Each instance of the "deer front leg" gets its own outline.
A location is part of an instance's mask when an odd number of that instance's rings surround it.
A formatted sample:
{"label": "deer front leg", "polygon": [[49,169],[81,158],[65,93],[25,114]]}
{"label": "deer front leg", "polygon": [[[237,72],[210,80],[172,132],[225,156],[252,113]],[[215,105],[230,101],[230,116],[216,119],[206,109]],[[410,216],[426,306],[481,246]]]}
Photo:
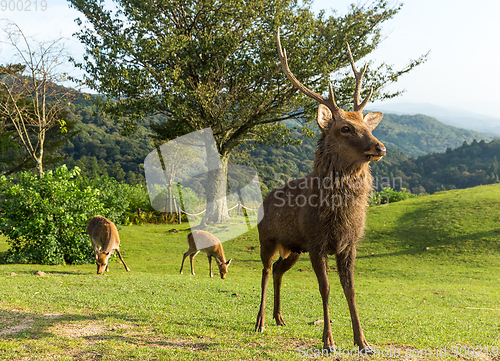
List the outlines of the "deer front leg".
{"label": "deer front leg", "polygon": [[362,353],[373,354],[373,351],[368,344],[363,333],[356,305],[355,298],[354,279],[353,277],[354,263],[357,251],[353,250],[336,256],[337,263],[337,267],[340,279],[349,308],[353,329],[354,343],[358,346]]}
{"label": "deer front leg", "polygon": [[264,268],[262,272],[261,289],[261,302],[259,312],[257,318],[255,329],[256,332],[264,332],[265,328],[265,303],[267,288],[268,281],[271,273],[271,267],[270,264],[268,268]]}
{"label": "deer front leg", "polygon": [[324,348],[330,350],[334,345],[331,327],[330,323],[329,310],[328,301],[329,303],[329,293],[330,289],[328,280],[327,269],[327,256],[310,252],[310,259],[318,281],[320,294],[321,294],[323,306],[324,320],[323,340]]}
{"label": "deer front leg", "polygon": [[264,332],[265,326],[265,304],[267,288],[268,281],[271,273],[271,267],[273,259],[277,251],[275,245],[267,246],[265,242],[264,243],[261,237],[261,257],[263,264],[262,276],[261,285],[261,302],[259,312],[257,318],[255,329],[256,332]]}
{"label": "deer front leg", "polygon": [[274,304],[273,317],[276,321],[277,325],[282,326],[286,325],[283,319],[280,309],[280,296],[281,286],[283,274],[291,268],[297,262],[300,257],[300,254],[292,252],[285,260],[281,256],[273,265],[274,294]]}
{"label": "deer front leg", "polygon": [[212,267],[212,257],[211,255],[207,255],[209,263],[209,275],[212,279],[214,275],[213,276]]}

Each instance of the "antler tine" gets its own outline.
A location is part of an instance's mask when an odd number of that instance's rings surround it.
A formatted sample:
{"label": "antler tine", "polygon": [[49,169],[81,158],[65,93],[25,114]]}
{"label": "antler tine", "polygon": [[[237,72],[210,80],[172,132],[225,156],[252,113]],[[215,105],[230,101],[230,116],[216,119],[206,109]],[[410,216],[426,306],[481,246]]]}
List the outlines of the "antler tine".
{"label": "antler tine", "polygon": [[306,95],[322,104],[326,105],[332,111],[336,111],[340,110],[335,101],[332,87],[330,82],[329,85],[329,98],[326,98],[309,89],[297,80],[293,74],[290,70],[287,61],[286,54],[286,50],[281,47],[279,28],[277,34],[277,38],[278,58],[279,56],[281,66],[285,73],[287,77],[292,83],[293,85]]}
{"label": "antler tine", "polygon": [[359,103],[360,97],[360,93],[362,84],[362,80],[364,75],[367,68],[367,63],[366,61],[362,71],[358,72],[356,68],[349,44],[346,41],[348,52],[349,58],[353,72],[354,72],[356,81],[356,85],[354,93],[354,111],[362,111],[364,107],[368,102],[373,92],[373,88],[371,88],[369,95],[365,98],[361,104]]}

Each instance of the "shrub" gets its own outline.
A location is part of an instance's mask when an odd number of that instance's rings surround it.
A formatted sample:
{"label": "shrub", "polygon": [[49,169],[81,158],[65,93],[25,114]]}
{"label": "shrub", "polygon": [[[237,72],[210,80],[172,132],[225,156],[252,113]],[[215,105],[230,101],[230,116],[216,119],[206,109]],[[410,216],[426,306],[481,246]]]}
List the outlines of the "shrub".
{"label": "shrub", "polygon": [[128,185],[120,183],[111,177],[103,177],[92,179],[88,179],[87,177],[83,177],[76,180],[77,183],[82,190],[89,187],[93,189],[97,189],[98,191],[97,199],[101,202],[106,210],[106,217],[117,225],[123,223],[127,218],[126,213],[129,207],[130,203],[127,197],[127,194],[124,190]]}
{"label": "shrub", "polygon": [[387,187],[381,191],[372,193],[370,201],[370,205],[378,205],[392,203],[419,196],[420,195],[410,193],[404,188],[401,189],[401,191],[396,191],[391,188]]}
{"label": "shrub", "polygon": [[77,178],[81,170],[76,167],[70,172],[64,164],[52,171],[47,171],[41,178],[29,172],[18,173],[14,179],[10,180],[5,177],[0,177],[0,192],[2,196],[0,222],[0,229],[8,238],[9,250],[7,254],[7,262],[18,263],[67,264],[78,264],[92,262],[94,258],[90,241],[86,232],[86,223],[92,216],[99,215],[114,218],[110,211],[106,209],[103,200],[103,192],[90,186],[81,185],[81,178]]}

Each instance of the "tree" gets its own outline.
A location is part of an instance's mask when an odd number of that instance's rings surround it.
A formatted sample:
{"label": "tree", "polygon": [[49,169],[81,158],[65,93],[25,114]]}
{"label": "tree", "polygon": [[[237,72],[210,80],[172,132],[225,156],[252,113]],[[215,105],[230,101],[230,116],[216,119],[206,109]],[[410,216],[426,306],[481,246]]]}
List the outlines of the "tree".
{"label": "tree", "polygon": [[[35,163],[26,150],[14,126],[10,120],[6,119],[0,119],[0,175],[8,176],[16,172],[31,169],[35,167]],[[75,129],[77,120],[67,118],[64,132],[62,132],[59,126],[52,127],[45,133],[44,154],[43,163],[44,167],[60,162],[64,158],[64,154],[59,151],[72,137],[80,132]],[[31,140],[36,138],[36,132],[28,128]]]}
{"label": "tree", "polygon": [[67,113],[65,108],[75,92],[58,85],[64,76],[57,73],[57,68],[63,59],[64,49],[58,40],[48,43],[40,43],[35,46],[31,44],[29,39],[15,23],[9,23],[4,29],[9,43],[14,49],[21,63],[0,66],[0,118],[10,126],[10,130],[15,132],[17,139],[26,151],[27,155],[20,164],[22,168],[29,159],[35,164],[40,178],[43,174],[43,162],[47,140],[53,137],[59,138],[52,145],[57,147],[70,137],[58,137],[57,133],[67,133]]}
{"label": "tree", "polygon": [[[289,82],[279,66],[276,53],[276,31],[281,28],[283,41],[293,59],[290,63],[293,72],[303,84],[319,93],[326,93],[331,72],[336,72],[349,64],[344,42],[349,41],[354,56],[359,59],[373,51],[382,40],[381,24],[395,15],[400,7],[391,8],[385,1],[377,1],[368,6],[352,7],[349,13],[344,16],[325,17],[324,11],[316,17],[311,10],[309,0],[304,3],[293,0],[258,0],[246,1],[224,0],[114,0],[117,11],[108,10],[101,0],[70,0],[71,4],[85,16],[85,21],[76,19],[82,30],[76,35],[86,47],[84,63],[74,63],[86,72],[82,81],[96,91],[107,96],[99,102],[100,109],[115,119],[122,120],[131,132],[137,120],[148,116],[162,114],[164,121],[152,129],[166,140],[211,126],[222,165],[221,171],[212,177],[210,184],[220,188],[210,190],[210,194],[225,194],[228,161],[232,150],[244,143],[272,143],[280,145],[289,143],[291,131],[282,121],[296,119],[303,125],[302,131],[308,132],[307,124],[317,106],[315,102],[299,93]],[[392,98],[400,93],[384,93],[383,87],[425,60],[425,55],[398,72],[386,63],[367,71],[366,80],[374,89],[373,99]],[[344,76],[333,79],[338,104],[350,104],[354,79]],[[228,217],[224,197],[220,203],[208,201],[215,208],[207,210],[206,221],[219,221]]]}

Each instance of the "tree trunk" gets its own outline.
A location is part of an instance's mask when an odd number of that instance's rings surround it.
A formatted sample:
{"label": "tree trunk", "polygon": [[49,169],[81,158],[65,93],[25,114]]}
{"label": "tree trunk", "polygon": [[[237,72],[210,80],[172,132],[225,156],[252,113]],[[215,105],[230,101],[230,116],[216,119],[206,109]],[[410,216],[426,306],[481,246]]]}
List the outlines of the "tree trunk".
{"label": "tree trunk", "polygon": [[[33,154],[33,158],[35,159],[35,163],[37,166],[38,171],[40,179],[44,175],[43,166],[44,145],[45,135],[45,130],[43,126],[38,135],[38,139],[39,153],[38,158],[35,153],[34,151]],[[45,125],[45,119],[43,119],[42,124]],[[26,134],[27,136],[28,138],[28,134]]]}
{"label": "tree trunk", "polygon": [[[209,224],[219,223],[226,221],[229,217],[227,202],[227,176],[228,156],[221,156],[217,153],[214,154],[220,158],[220,163],[210,151],[207,160],[209,169],[215,169],[208,172],[207,179],[206,195],[207,199],[207,206],[205,216],[201,222],[201,225],[205,226]],[[217,169],[216,166],[211,168],[210,165],[217,165]]]}

